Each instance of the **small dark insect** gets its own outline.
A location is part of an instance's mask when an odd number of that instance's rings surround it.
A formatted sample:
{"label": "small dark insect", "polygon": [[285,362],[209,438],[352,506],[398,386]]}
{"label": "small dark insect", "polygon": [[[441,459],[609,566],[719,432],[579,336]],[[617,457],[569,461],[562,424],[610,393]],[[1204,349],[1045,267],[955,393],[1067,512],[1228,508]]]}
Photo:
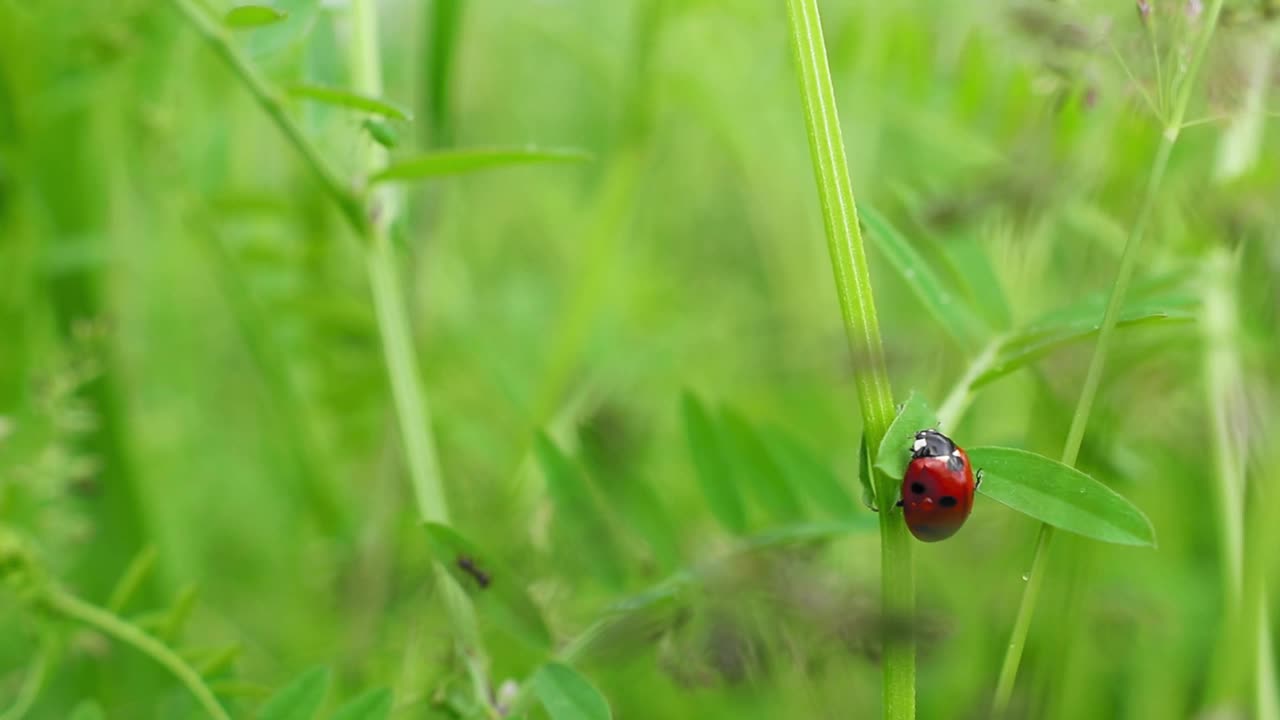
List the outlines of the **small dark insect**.
{"label": "small dark insect", "polygon": [[470,557],[465,555],[460,555],[457,559],[457,564],[460,569],[474,579],[481,589],[487,588],[491,584],[491,579],[489,575],[480,569]]}

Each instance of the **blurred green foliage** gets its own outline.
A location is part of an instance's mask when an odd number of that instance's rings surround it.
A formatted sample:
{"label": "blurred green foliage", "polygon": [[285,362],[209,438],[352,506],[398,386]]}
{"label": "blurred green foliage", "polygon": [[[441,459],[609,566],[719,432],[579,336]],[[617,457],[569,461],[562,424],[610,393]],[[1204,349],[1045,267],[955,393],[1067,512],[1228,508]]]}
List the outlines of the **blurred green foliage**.
{"label": "blurred green foliage", "polygon": [[[960,535],[916,550],[919,617],[905,621],[878,616],[875,519],[855,498],[861,426],[821,228],[781,2],[685,0],[486,2],[379,2],[388,101],[414,118],[386,121],[396,158],[438,148],[584,148],[590,162],[516,167],[406,185],[395,238],[456,531],[493,563],[479,571],[540,612],[557,648],[581,649],[577,664],[620,717],[876,717],[880,700],[878,657],[882,629],[917,633],[921,717],[985,718],[1037,525],[983,497]],[[49,581],[135,622],[198,668],[234,717],[271,717],[291,689],[318,707],[360,718],[383,714],[390,686],[394,718],[482,716],[465,664],[455,653],[403,462],[359,245],[322,189],[230,72],[164,0],[0,2],[0,524]],[[963,445],[1010,445],[1057,457],[1089,356],[1090,307],[1100,312],[1162,128],[1143,96],[1160,94],[1149,38],[1176,60],[1197,22],[1185,3],[1156,3],[1148,26],[1127,3],[826,2],[821,7],[856,195],[865,204],[873,276],[893,384],[940,407],[985,348],[993,352],[946,431]],[[1145,510],[1159,535],[1159,550],[1101,545],[1066,536],[1056,546],[1013,709],[1022,718],[1175,718],[1221,708],[1266,718],[1253,664],[1275,623],[1278,432],[1280,145],[1273,116],[1277,34],[1271,5],[1232,0],[1210,52],[1188,126],[1179,139],[1079,465]],[[0,595],[0,710],[31,701],[26,718],[190,718],[201,710],[169,673],[104,633],[43,611],[11,582]],[[234,31],[234,44],[279,87],[348,87],[344,3],[279,0],[282,21]],[[478,603],[497,708],[542,666],[540,693],[595,696]],[[341,176],[356,178],[367,115],[283,95],[288,110]],[[1237,460],[1241,518],[1223,512],[1223,453]],[[1243,581],[1230,580],[1232,523],[1242,526]]]}

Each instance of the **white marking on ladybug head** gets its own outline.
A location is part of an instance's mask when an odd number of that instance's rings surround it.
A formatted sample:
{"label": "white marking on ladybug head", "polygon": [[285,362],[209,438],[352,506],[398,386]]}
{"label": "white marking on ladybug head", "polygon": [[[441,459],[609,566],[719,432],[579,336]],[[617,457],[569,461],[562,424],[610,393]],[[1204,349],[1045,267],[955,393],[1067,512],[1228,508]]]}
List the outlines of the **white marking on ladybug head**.
{"label": "white marking on ladybug head", "polygon": [[957,458],[961,457],[961,452],[959,448],[956,448],[951,454]]}
{"label": "white marking on ladybug head", "polygon": [[927,442],[923,437],[917,437],[914,441],[912,448],[912,452],[918,452],[926,446]]}

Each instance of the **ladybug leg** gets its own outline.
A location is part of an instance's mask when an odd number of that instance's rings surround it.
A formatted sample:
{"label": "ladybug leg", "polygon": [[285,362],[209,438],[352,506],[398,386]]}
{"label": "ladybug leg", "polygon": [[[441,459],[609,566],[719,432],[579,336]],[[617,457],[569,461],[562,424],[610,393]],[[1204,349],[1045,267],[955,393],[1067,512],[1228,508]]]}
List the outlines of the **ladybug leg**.
{"label": "ladybug leg", "polygon": [[975,486],[975,490],[979,488],[981,485],[983,477],[983,469],[978,469],[976,475]]}
{"label": "ladybug leg", "polygon": [[896,502],[895,507],[903,507],[904,503],[902,499],[901,499]]}

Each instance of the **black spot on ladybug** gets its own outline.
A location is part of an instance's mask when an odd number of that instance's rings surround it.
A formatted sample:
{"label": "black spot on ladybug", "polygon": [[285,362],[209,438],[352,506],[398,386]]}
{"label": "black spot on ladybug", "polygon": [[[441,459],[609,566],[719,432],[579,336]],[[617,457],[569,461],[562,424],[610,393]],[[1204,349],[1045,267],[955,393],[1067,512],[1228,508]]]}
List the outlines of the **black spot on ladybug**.
{"label": "black spot on ladybug", "polygon": [[460,555],[457,559],[457,566],[465,573],[474,579],[479,587],[483,589],[487,588],[491,582],[491,577],[477,566],[471,558],[465,555]]}
{"label": "black spot on ladybug", "polygon": [[922,494],[925,492],[925,488],[923,484],[919,482],[913,482],[911,486],[911,491],[916,494]]}
{"label": "black spot on ladybug", "polygon": [[957,499],[953,496],[948,495],[944,496],[940,499],[940,505],[943,507],[953,507],[957,505]]}

